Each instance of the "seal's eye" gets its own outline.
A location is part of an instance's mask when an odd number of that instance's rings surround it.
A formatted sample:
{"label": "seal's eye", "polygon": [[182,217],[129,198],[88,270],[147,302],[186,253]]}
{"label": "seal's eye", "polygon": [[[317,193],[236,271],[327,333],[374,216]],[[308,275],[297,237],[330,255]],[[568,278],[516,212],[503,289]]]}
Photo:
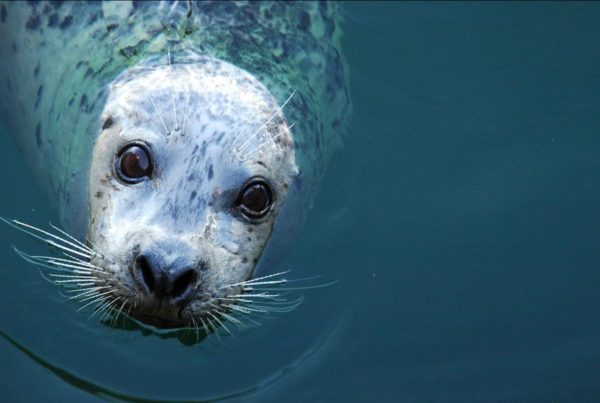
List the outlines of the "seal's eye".
{"label": "seal's eye", "polygon": [[249,218],[260,218],[266,215],[270,208],[272,203],[272,194],[269,186],[262,178],[251,182],[244,187],[239,196],[237,203],[242,213]]}
{"label": "seal's eye", "polygon": [[151,175],[153,167],[149,151],[145,146],[135,143],[131,143],[124,146],[119,152],[116,163],[116,172],[121,180],[127,183],[137,183],[142,181]]}

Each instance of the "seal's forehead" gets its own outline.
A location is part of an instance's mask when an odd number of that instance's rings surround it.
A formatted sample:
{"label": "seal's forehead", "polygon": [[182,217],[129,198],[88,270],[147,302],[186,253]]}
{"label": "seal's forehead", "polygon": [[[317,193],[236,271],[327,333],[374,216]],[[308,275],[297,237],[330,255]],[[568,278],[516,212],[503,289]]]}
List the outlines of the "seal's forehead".
{"label": "seal's forehead", "polygon": [[109,102],[116,101],[126,105],[133,103],[137,104],[145,102],[149,96],[159,96],[163,94],[174,97],[178,94],[185,94],[191,98],[204,98],[206,102],[218,102],[233,105],[243,105],[247,109],[277,108],[277,102],[266,88],[254,77],[246,71],[228,63],[213,59],[204,59],[201,62],[150,67],[134,69],[116,79],[110,87]]}
{"label": "seal's forehead", "polygon": [[246,162],[260,162],[273,167],[292,162],[293,146],[290,130],[282,109],[285,102],[280,105],[267,89],[249,73],[233,65],[213,59],[204,59],[199,62],[139,68],[133,68],[115,80],[111,87],[111,92],[105,108],[105,115],[116,117],[119,124],[118,136],[123,140],[135,140],[150,141],[171,146],[175,143],[194,149],[198,147],[206,148],[206,144],[217,144],[221,153],[233,154],[239,160]]}

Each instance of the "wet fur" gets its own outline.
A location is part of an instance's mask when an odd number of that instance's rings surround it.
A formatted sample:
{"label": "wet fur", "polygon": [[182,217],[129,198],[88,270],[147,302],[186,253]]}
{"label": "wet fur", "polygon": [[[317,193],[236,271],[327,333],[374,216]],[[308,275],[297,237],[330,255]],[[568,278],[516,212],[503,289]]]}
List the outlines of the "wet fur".
{"label": "wet fur", "polygon": [[[216,323],[234,310],[232,303],[245,303],[241,296],[267,244],[277,252],[293,238],[311,204],[331,151],[341,142],[350,108],[345,65],[340,51],[337,7],[329,3],[284,3],[182,2],[25,2],[1,4],[0,51],[6,56],[0,63],[0,78],[8,96],[0,100],[0,115],[59,208],[61,220],[75,240],[87,236],[91,255],[52,263],[73,265],[94,278],[72,278],[67,284],[85,284],[76,295],[103,313],[128,311],[170,321],[167,325],[196,325],[203,320]],[[169,312],[148,302],[134,288],[134,279],[128,273],[133,252],[147,243],[162,244],[167,259],[182,258],[180,251],[170,257],[169,250],[185,251],[184,255],[199,271],[197,297],[187,311]],[[157,177],[136,187],[125,187],[115,179],[113,169],[116,150],[127,138],[151,142],[157,154]],[[267,221],[247,224],[231,208],[231,202],[242,183],[254,174],[269,178],[275,186],[276,203]],[[210,87],[213,80],[203,81],[203,76],[227,81],[228,92]],[[189,88],[197,81],[205,83],[204,87]],[[35,262],[49,264],[49,257]]]}

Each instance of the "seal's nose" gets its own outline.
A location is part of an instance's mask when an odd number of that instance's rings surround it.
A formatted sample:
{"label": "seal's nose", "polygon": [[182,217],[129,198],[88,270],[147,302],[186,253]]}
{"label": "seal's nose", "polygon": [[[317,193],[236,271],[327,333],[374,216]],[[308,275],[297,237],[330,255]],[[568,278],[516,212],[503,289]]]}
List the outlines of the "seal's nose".
{"label": "seal's nose", "polygon": [[149,293],[154,295],[159,298],[170,298],[176,300],[184,300],[190,293],[197,277],[196,270],[192,267],[188,265],[175,262],[170,265],[165,265],[156,254],[149,253],[138,255],[135,259],[133,267],[134,276],[139,286]]}

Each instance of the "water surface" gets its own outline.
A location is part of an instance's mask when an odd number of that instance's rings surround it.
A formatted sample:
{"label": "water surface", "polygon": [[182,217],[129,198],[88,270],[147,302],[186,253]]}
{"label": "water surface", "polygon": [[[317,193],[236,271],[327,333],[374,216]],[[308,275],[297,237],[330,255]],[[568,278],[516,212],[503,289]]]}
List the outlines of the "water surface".
{"label": "water surface", "polygon": [[[332,161],[321,194],[295,248],[282,266],[302,277],[317,274],[340,281],[331,287],[305,292],[306,300],[296,311],[219,341],[210,339],[193,346],[136,331],[111,329],[79,312],[40,277],[36,269],[18,259],[9,247],[14,243],[24,250],[44,252],[44,248],[6,227],[0,227],[0,351],[2,400],[96,400],[100,397],[202,400],[229,396],[231,400],[292,401],[324,400],[339,401],[593,401],[600,398],[600,24],[600,6],[596,3],[435,3],[347,3],[344,45],[351,72],[355,114],[345,148]],[[5,133],[1,136],[0,214],[41,225],[57,219]]]}

